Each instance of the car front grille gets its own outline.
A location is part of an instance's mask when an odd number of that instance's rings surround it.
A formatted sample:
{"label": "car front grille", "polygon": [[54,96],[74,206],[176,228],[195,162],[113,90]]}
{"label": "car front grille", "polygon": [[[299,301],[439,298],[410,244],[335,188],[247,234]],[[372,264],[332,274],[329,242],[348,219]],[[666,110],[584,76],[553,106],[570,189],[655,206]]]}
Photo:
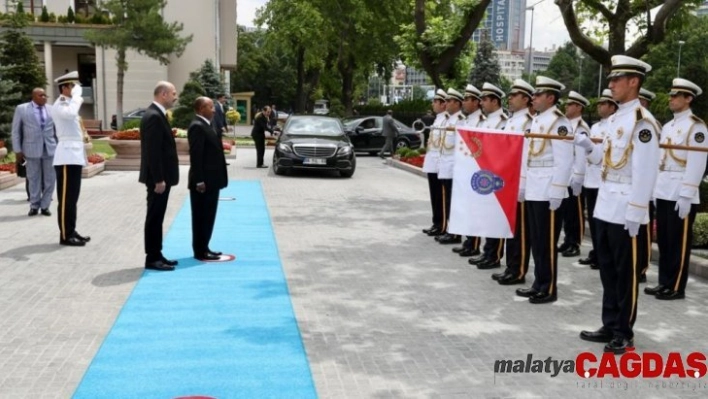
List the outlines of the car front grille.
{"label": "car front grille", "polygon": [[312,158],[325,158],[332,157],[337,150],[337,146],[330,144],[323,145],[317,144],[297,144],[293,146],[293,148],[295,154],[301,157]]}

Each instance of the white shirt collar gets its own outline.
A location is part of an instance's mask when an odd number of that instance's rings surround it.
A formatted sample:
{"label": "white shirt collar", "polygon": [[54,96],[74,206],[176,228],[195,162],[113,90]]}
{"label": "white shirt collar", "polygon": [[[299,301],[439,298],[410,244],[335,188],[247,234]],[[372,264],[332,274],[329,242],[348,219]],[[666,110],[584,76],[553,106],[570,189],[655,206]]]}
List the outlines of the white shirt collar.
{"label": "white shirt collar", "polygon": [[153,100],[153,104],[154,104],[162,111],[163,115],[166,115],[166,109],[160,104],[154,101]]}
{"label": "white shirt collar", "polygon": [[203,120],[207,125],[211,125],[211,121],[210,121],[201,115],[197,114],[197,116]]}

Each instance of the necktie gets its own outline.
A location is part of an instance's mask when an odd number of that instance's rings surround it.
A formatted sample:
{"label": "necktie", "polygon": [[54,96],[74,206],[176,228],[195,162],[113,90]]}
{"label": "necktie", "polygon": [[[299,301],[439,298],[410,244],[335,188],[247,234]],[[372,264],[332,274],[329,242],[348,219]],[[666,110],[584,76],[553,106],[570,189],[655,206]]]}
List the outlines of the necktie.
{"label": "necktie", "polygon": [[38,108],[39,110],[39,114],[41,129],[44,130],[45,124],[44,108],[43,106],[39,106]]}

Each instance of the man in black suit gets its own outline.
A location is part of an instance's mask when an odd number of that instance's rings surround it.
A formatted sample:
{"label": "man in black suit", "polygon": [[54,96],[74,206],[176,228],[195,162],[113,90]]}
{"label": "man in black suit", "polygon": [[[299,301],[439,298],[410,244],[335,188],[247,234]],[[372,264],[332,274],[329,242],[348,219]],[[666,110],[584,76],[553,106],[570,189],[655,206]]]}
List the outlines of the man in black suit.
{"label": "man in black suit", "polygon": [[190,195],[192,218],[192,244],[195,258],[199,260],[218,260],[221,252],[210,251],[209,245],[217,212],[219,190],[227,186],[228,182],[225,157],[222,142],[210,124],[215,112],[212,100],[206,97],[200,97],[195,100],[194,107],[196,115],[188,129],[188,137],[190,149],[190,167],[188,179],[188,187],[190,191]]}
{"label": "man in black suit", "polygon": [[148,107],[141,120],[140,128],[141,134],[141,160],[139,182],[144,183],[147,189],[147,210],[144,231],[145,253],[146,251],[145,268],[154,270],[171,271],[177,264],[177,260],[167,260],[162,253],[162,234],[163,222],[171,186],[177,185],[179,181],[179,173],[178,160],[175,142],[170,125],[166,116],[166,110],[172,107],[177,100],[177,93],[174,85],[168,82],[162,81],[155,86],[153,103]]}
{"label": "man in black suit", "polygon": [[264,164],[265,142],[265,132],[267,131],[273,134],[273,130],[269,125],[269,118],[271,111],[270,106],[265,106],[255,117],[251,135],[254,141],[257,153],[257,168],[268,168]]}
{"label": "man in black suit", "polygon": [[214,128],[219,139],[223,138],[223,134],[227,132],[227,122],[225,114],[225,110],[224,105],[226,101],[226,94],[221,93],[216,96],[216,102],[214,102],[214,113],[213,122]]}

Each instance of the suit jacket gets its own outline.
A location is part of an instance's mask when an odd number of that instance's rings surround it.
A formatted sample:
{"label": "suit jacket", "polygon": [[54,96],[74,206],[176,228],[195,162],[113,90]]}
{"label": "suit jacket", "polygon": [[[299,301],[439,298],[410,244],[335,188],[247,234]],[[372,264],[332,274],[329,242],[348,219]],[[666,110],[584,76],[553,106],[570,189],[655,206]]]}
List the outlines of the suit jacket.
{"label": "suit jacket", "polygon": [[[32,101],[18,105],[15,110],[12,122],[11,136],[13,148],[15,152],[22,152],[26,158],[40,158],[45,155],[50,157],[54,156],[57,144],[54,123],[49,110],[51,107],[44,106],[45,124],[43,130],[35,114],[35,112]],[[46,154],[43,152],[46,147]]]}
{"label": "suit jacket", "polygon": [[188,178],[188,188],[192,190],[196,189],[196,185],[201,182],[205,183],[206,190],[218,190],[227,186],[228,182],[226,163],[222,142],[212,127],[199,117],[195,117],[188,129],[188,134],[190,158],[190,166]]}
{"label": "suit jacket", "polygon": [[398,128],[395,123],[393,119],[389,114],[383,117],[382,125],[383,123],[382,130],[382,137],[396,137],[399,133]]}
{"label": "suit jacket", "polygon": [[269,125],[269,121],[267,117],[261,112],[259,112],[254,119],[254,123],[251,134],[252,137],[265,137],[265,131],[269,131],[272,135],[273,131]]}
{"label": "suit jacket", "polygon": [[148,185],[152,185],[164,181],[170,186],[178,185],[179,179],[179,173],[178,160],[175,141],[168,121],[166,117],[158,107],[153,103],[148,108],[142,118],[140,126],[141,136],[141,159],[139,181]]}
{"label": "suit jacket", "polygon": [[213,119],[214,128],[218,136],[221,137],[224,131],[223,128],[227,127],[227,122],[225,114],[224,106],[217,101],[214,103],[214,107],[215,111]]}

